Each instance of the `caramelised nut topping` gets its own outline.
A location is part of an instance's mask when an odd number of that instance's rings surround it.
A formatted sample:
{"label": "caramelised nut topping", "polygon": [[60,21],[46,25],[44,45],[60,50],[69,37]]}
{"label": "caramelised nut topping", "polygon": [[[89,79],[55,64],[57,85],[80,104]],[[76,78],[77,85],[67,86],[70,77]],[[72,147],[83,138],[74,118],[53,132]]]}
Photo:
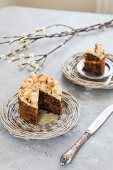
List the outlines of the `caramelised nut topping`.
{"label": "caramelised nut topping", "polygon": [[33,83],[37,83],[38,82],[38,78],[36,74],[32,73],[31,76],[32,81],[33,79]]}
{"label": "caramelised nut topping", "polygon": [[50,75],[47,79],[47,85],[52,86],[52,88],[55,84],[55,78],[51,76]]}
{"label": "caramelised nut topping", "polygon": [[45,83],[41,82],[43,83],[40,83],[39,87],[40,91],[46,92],[47,91],[47,87]]}
{"label": "caramelised nut topping", "polygon": [[24,82],[22,87],[25,88],[31,88],[31,84],[28,82],[26,81]]}
{"label": "caramelised nut topping", "polygon": [[100,43],[96,43],[95,46],[94,50],[95,52],[96,53],[100,53],[98,54],[104,53],[104,51],[102,45]]}
{"label": "caramelised nut topping", "polygon": [[32,105],[37,106],[38,102],[38,96],[39,94],[35,92],[32,92],[32,96],[31,94],[30,99]]}
{"label": "caramelised nut topping", "polygon": [[53,87],[52,90],[52,94],[55,95],[53,94],[57,95],[60,95],[61,94],[61,90],[58,85],[57,85]]}
{"label": "caramelised nut topping", "polygon": [[30,94],[31,96],[32,90],[33,89],[30,89],[26,88],[24,91],[24,95],[25,99],[29,98]]}
{"label": "caramelised nut topping", "polygon": [[[62,91],[59,84],[55,79],[54,77],[50,76],[48,76],[48,77],[44,75],[44,76],[41,75],[41,80],[42,80],[42,76],[43,78],[46,77],[46,79],[43,79],[43,81],[40,82],[40,91],[42,91],[48,94],[52,95],[57,98],[60,96],[58,95],[62,95]],[[61,97],[60,98],[61,100]]]}
{"label": "caramelised nut topping", "polygon": [[91,54],[96,57],[100,58],[104,58],[105,57],[105,53],[101,44],[100,43],[96,43],[95,46],[94,51],[88,50],[87,49],[86,54],[89,53],[87,54]]}
{"label": "caramelised nut topping", "polygon": [[32,86],[33,84],[33,79],[31,78],[29,78],[25,81],[31,84]]}
{"label": "caramelised nut topping", "polygon": [[37,75],[33,73],[27,80],[25,80],[22,86],[19,91],[19,97],[27,103],[28,103],[33,106],[36,107],[38,106],[38,101],[39,91],[41,91],[50,95],[51,95],[56,98],[60,100],[62,99],[62,91],[59,84],[55,79],[54,77],[45,75],[46,74],[40,74],[38,77]]}
{"label": "caramelised nut topping", "polygon": [[46,83],[47,77],[45,74],[40,74],[38,77],[39,82],[43,82]]}

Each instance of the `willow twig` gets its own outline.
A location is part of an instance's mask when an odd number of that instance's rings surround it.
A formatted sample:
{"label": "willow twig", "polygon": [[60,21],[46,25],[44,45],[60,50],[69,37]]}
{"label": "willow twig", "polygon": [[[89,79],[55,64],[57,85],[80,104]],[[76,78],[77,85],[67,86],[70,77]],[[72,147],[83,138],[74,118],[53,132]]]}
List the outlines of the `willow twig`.
{"label": "willow twig", "polygon": [[[11,44],[16,43],[20,46],[16,50],[8,52],[9,53],[5,55],[1,55],[0,59],[7,59],[11,62],[15,62],[18,61],[21,63],[18,65],[23,67],[27,66],[29,70],[33,70],[38,71],[43,67],[49,55],[59,49],[72,39],[74,36],[79,34],[86,33],[93,31],[100,30],[104,30],[113,27],[113,19],[107,22],[101,23],[100,23],[85,27],[78,28],[76,29],[70,26],[63,24],[55,24],[48,26],[44,28],[37,28],[34,32],[27,34],[18,35],[10,36],[6,36],[2,37],[3,41],[0,42],[0,45],[4,45],[6,44],[13,45]],[[18,55],[19,52],[26,50],[26,49],[31,47],[31,43],[32,44],[42,39],[49,39],[52,38],[65,38],[64,41],[54,48],[45,54],[33,54],[33,53],[26,56],[27,55],[23,54]],[[61,27],[66,28],[66,30],[53,33],[49,33],[46,31],[55,27]]]}

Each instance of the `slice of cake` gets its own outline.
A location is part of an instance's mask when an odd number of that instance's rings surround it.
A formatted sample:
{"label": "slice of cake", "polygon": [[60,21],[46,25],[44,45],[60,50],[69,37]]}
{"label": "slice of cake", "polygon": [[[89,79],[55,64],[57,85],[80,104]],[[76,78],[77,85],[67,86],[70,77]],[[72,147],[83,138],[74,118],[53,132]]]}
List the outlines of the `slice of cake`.
{"label": "slice of cake", "polygon": [[87,50],[83,57],[84,57],[84,63],[83,70],[88,72],[92,74],[93,75],[100,76],[104,73],[105,67],[105,56],[106,56],[103,49],[101,44],[97,43],[95,45],[94,51]]}
{"label": "slice of cake", "polygon": [[39,109],[42,109],[49,112],[60,115],[62,112],[62,105],[63,107],[62,100],[62,91],[58,81],[56,81],[54,77],[43,74],[37,76],[36,74],[32,74],[31,77],[24,81],[24,82],[19,90],[18,100],[19,102],[19,111],[21,118],[22,118],[27,122],[36,125],[38,124],[38,115]]}

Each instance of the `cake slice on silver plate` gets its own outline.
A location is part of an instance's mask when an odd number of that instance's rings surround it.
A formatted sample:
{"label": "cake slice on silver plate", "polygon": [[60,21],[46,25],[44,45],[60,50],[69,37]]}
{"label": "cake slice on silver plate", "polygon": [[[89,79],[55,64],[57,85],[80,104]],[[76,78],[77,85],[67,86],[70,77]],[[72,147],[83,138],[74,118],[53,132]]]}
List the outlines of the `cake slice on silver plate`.
{"label": "cake slice on silver plate", "polygon": [[106,55],[103,49],[101,44],[97,43],[96,42],[95,47],[93,51],[89,50],[86,51],[86,53],[84,53],[83,58],[84,63],[83,70],[88,72],[93,75],[98,76],[104,75],[103,74],[105,70],[105,61]]}

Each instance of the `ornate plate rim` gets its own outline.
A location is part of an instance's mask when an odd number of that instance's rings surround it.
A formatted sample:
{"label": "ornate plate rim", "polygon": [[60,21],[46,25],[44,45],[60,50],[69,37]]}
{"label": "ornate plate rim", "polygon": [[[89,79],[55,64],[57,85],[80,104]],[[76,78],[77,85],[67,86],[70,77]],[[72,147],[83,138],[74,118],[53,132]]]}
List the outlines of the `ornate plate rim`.
{"label": "ornate plate rim", "polygon": [[92,75],[88,75],[84,72],[86,71],[81,70],[80,65],[82,68],[83,64],[83,60],[81,59],[78,63],[76,67],[78,72],[79,72],[80,75],[91,80],[102,80],[108,77],[112,74],[113,74],[113,66],[112,62],[108,59],[105,60],[105,65],[110,68],[108,73],[106,70],[106,74],[105,72],[102,76],[92,76],[94,75],[90,76]]}
{"label": "ornate plate rim", "polygon": [[[22,133],[20,136],[19,133],[15,132],[15,129],[11,129],[14,127],[9,127],[8,122],[5,122],[4,119],[6,119],[6,118],[3,113],[4,113],[5,109],[4,111],[4,108],[12,98],[13,97],[18,94],[19,93],[17,93],[7,100],[8,101],[4,103],[2,109],[1,117],[1,121],[5,129],[9,131],[9,133],[15,137],[16,137],[28,140],[34,139],[39,140],[43,140],[57,137],[62,135],[66,133],[72,129],[77,123],[79,119],[80,113],[80,107],[77,100],[74,96],[67,92],[64,91],[62,92],[70,96],[73,101],[76,102],[76,106],[75,110],[76,110],[75,112],[77,113],[73,113],[76,115],[74,115],[76,118],[73,123],[73,124],[71,123],[67,130],[63,132],[64,131],[57,133],[59,134],[53,134],[48,136],[47,132],[46,134],[45,132],[44,136],[40,136],[38,133],[39,136],[36,135],[36,134],[33,136],[29,136]],[[31,134],[33,134],[32,131]],[[22,130],[24,129],[19,129]]]}
{"label": "ornate plate rim", "polygon": [[[78,74],[78,71],[75,75],[75,76],[74,78],[73,72],[70,71],[68,66],[69,66],[69,62],[71,65],[72,63],[70,63],[70,61],[74,59],[76,57],[78,59],[82,56],[80,55],[84,53],[82,52],[78,52],[80,53],[76,53],[70,56],[65,62],[62,67],[62,71],[65,77],[69,80],[75,84],[80,85],[78,86],[82,86],[88,89],[113,89],[113,80],[108,84],[107,84],[104,82],[98,81],[100,82],[84,78]],[[108,53],[106,53],[108,59],[112,62],[113,62],[113,55]],[[73,66],[70,66],[70,67],[71,68]]]}

